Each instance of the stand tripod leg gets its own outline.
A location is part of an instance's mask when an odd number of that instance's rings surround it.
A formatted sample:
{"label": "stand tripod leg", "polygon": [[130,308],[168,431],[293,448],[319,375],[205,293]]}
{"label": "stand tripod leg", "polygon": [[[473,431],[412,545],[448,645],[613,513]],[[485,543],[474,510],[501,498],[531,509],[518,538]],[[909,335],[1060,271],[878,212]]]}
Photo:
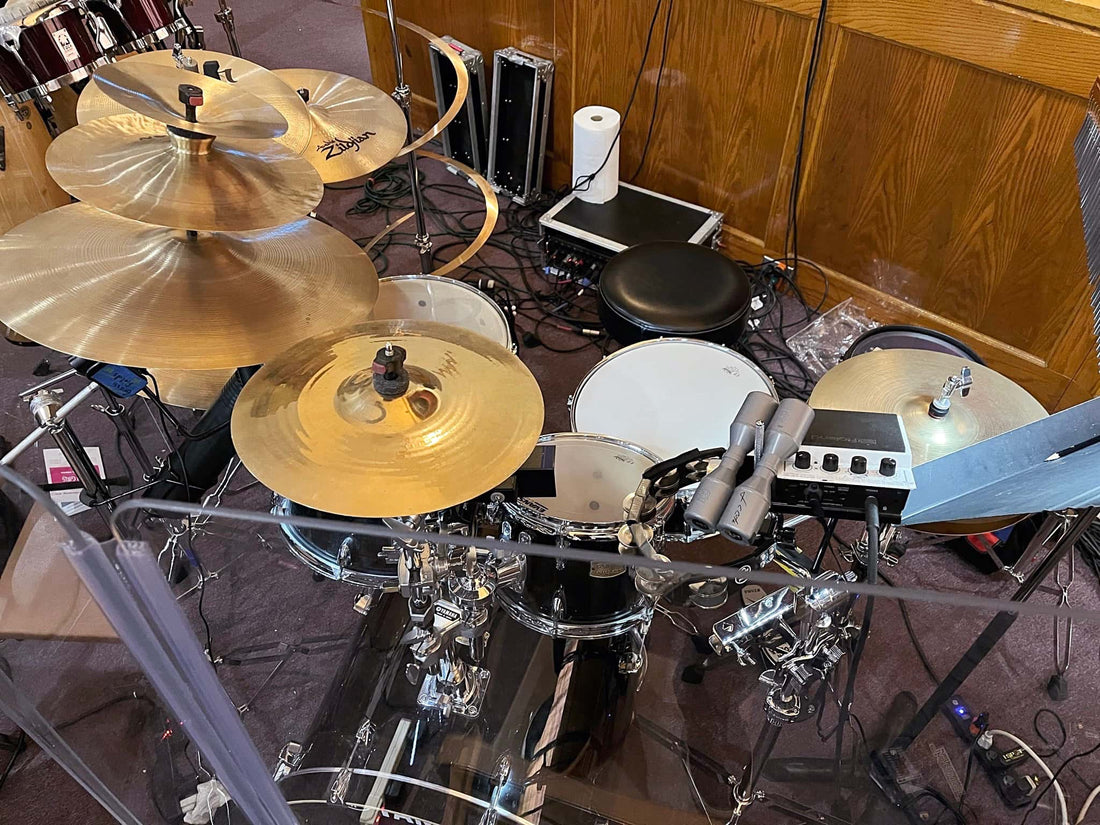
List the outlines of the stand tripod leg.
{"label": "stand tripod leg", "polygon": [[728,825],[736,825],[755,797],[755,790],[761,774],[783,727],[769,719],[764,725],[751,754],[749,760],[732,792],[733,812]]}
{"label": "stand tripod leg", "polygon": [[[421,274],[430,274],[434,267],[432,253],[432,242],[427,230],[422,193],[418,176],[415,152],[408,152],[407,159],[417,231],[415,240],[420,262]],[[411,118],[411,93],[404,80],[403,63],[396,28],[396,16],[394,0],[386,0],[387,16],[389,26],[396,73],[396,86],[393,96],[402,109],[406,123],[406,142],[411,143],[413,139],[413,130]]]}
{"label": "stand tripod leg", "polygon": [[[1011,611],[1000,611],[990,622],[903,730],[888,747],[886,755],[897,754],[907,749],[949,698],[956,693],[962,684],[1017,619],[1018,614]],[[1025,602],[1072,548],[1078,539],[1100,514],[1100,507],[1091,507],[1079,512],[1075,520],[1053,546],[1046,557],[1024,581],[1009,601]]]}

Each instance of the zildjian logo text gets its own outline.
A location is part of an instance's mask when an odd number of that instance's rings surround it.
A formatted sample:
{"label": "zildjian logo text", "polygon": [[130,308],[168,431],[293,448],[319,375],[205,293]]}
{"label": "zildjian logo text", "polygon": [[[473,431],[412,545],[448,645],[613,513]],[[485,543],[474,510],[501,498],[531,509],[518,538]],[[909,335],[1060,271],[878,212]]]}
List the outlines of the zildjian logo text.
{"label": "zildjian logo text", "polygon": [[366,142],[377,133],[369,130],[358,135],[345,138],[335,138],[317,146],[317,152],[323,152],[326,160],[330,160],[339,156],[345,152],[353,150],[358,151],[361,144]]}

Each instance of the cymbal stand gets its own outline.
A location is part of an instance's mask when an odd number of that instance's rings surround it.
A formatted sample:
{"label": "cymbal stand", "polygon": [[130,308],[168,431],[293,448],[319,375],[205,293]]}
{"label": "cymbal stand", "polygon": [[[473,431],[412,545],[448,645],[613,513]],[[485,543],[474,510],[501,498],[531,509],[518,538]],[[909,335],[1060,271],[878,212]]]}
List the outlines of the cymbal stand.
{"label": "cymbal stand", "polygon": [[127,410],[106,388],[101,388],[106,403],[102,405],[98,404],[91,405],[93,409],[106,415],[112,422],[121,438],[126,441],[134,458],[140,466],[145,481],[151,481],[156,476],[156,471],[147,452],[137,436]]}
{"label": "cymbal stand", "polygon": [[226,0],[219,0],[219,10],[215,12],[214,17],[222,26],[225,32],[230,48],[232,54],[237,57],[241,57],[242,53],[237,38],[233,11]]}
{"label": "cymbal stand", "polygon": [[[432,242],[426,226],[424,203],[419,180],[415,152],[408,152],[407,158],[416,224],[415,242],[419,257],[421,274],[429,274],[433,269]],[[406,142],[411,143],[413,139],[413,129],[411,117],[411,91],[405,82],[403,70],[403,61],[397,34],[394,0],[386,0],[387,18],[390,30],[396,77],[396,87],[392,95],[403,111],[406,123]]]}
{"label": "cymbal stand", "polygon": [[[31,413],[45,432],[49,433],[69,464],[83,488],[81,499],[86,505],[93,507],[106,507],[109,511],[114,509],[108,484],[100,476],[87,454],[82,444],[66,418],[60,415],[63,406],[56,391],[42,390],[32,396],[29,402]],[[91,383],[88,387],[94,389],[97,385]]]}

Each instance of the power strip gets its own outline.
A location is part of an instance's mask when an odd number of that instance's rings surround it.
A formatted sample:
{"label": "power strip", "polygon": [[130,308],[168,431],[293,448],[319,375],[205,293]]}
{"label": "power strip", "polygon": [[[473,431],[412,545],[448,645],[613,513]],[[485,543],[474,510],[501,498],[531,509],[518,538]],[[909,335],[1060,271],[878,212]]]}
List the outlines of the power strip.
{"label": "power strip", "polygon": [[1042,783],[1043,776],[1025,771],[1029,758],[1022,748],[1001,749],[995,742],[986,750],[976,744],[980,731],[974,726],[979,714],[974,714],[960,696],[955,695],[945,704],[942,711],[951,723],[954,730],[967,746],[967,760],[971,758],[969,749],[973,749],[973,762],[982,767],[991,783],[1006,806],[1012,809],[1020,809],[1030,804],[1036,791]]}

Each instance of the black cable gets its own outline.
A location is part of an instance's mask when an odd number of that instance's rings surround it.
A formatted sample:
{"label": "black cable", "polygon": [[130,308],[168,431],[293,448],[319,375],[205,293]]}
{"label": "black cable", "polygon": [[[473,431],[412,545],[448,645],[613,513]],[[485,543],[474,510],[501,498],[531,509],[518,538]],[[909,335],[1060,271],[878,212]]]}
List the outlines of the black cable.
{"label": "black cable", "polygon": [[[874,604],[874,596],[867,596],[860,632],[853,647],[844,695],[840,707],[835,750],[835,772],[838,773],[841,760],[844,730],[852,704],[857,673],[871,627]],[[868,496],[865,501],[865,517],[867,528],[867,547],[866,582],[871,585],[877,584],[878,561],[880,537],[880,523],[877,499],[873,496]]]}
{"label": "black cable", "polygon": [[55,730],[60,731],[73,726],[101,712],[119,704],[130,701],[135,701],[148,704],[153,707],[157,707],[151,698],[142,694],[128,693],[105,701],[96,706],[85,711],[73,718],[53,726]]}
{"label": "black cable", "polygon": [[800,116],[799,135],[795,155],[788,206],[788,220],[785,238],[784,255],[793,258],[796,278],[799,267],[797,215],[802,179],[802,170],[809,105],[811,99],[824,38],[824,27],[827,14],[828,0],[821,0],[807,68],[807,73]]}
{"label": "black cable", "polygon": [[231,422],[227,421],[203,432],[193,433],[183,426],[171,411],[169,407],[162,401],[159,390],[159,386],[155,377],[150,372],[148,376],[152,383],[141,392],[156,405],[162,416],[166,416],[180,436],[186,440],[192,441],[204,439],[229,427]]}
{"label": "black cable", "polygon": [[[907,603],[899,598],[896,602],[912,645],[926,673],[934,684],[939,684],[941,680],[938,674],[927,655],[917,635],[911,620]],[[897,586],[886,575],[878,573],[883,582],[892,587]]]}
{"label": "black cable", "polygon": [[1053,786],[1061,772],[1073,762],[1078,759],[1088,756],[1100,749],[1100,742],[1092,747],[1071,756],[1054,772],[1052,777],[1048,779],[1047,783],[1040,792],[1036,794],[1031,804],[1020,823],[1020,825],[1025,825],[1032,812],[1035,810],[1040,800]]}
{"label": "black cable", "polygon": [[[1050,750],[1044,751],[1035,750],[1036,754],[1043,758],[1051,757],[1057,754],[1066,743],[1068,738],[1067,730],[1061,717],[1052,709],[1044,707],[1038,709],[1033,718],[1033,729],[1038,739]],[[1045,713],[1051,715],[1057,724],[1061,739],[1060,743],[1056,745],[1045,736],[1039,726],[1039,719]]]}
{"label": "black cable", "polygon": [[640,160],[633,174],[629,177],[628,182],[633,183],[644,167],[650,147],[655,124],[667,55],[670,24],[673,12],[675,0],[669,0],[669,5],[666,16],[662,41],[662,51],[654,91],[654,98],[647,133]]}
{"label": "black cable", "polygon": [[2,773],[0,773],[0,789],[2,789],[7,779],[11,773],[18,757],[25,748],[26,740],[26,734],[21,729],[16,740],[12,754],[7,763]]}
{"label": "black cable", "polygon": [[664,0],[658,0],[650,22],[643,53],[627,104],[620,120],[619,126],[603,161],[595,171],[579,178],[562,195],[578,191],[587,191],[595,177],[604,169],[620,140],[622,132],[631,111],[642,75],[643,75],[660,9]]}

